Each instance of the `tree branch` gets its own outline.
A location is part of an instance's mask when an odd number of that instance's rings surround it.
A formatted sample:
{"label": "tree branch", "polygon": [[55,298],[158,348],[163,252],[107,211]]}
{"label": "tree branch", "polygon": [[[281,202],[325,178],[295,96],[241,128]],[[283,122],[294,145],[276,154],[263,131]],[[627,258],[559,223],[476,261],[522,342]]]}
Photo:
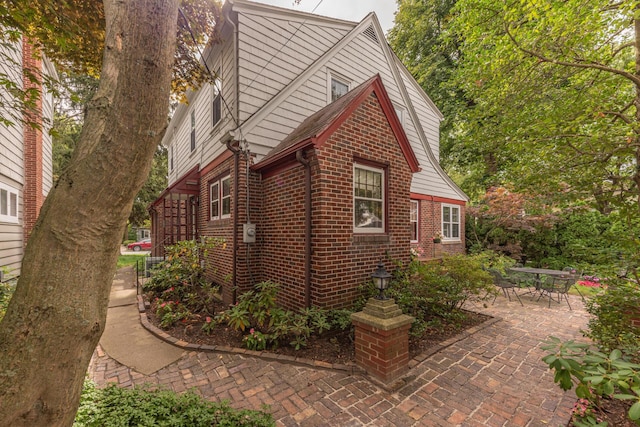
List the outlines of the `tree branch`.
{"label": "tree branch", "polygon": [[525,48],[518,42],[510,31],[508,24],[505,23],[505,32],[517,48],[524,53],[539,59],[542,62],[551,63],[557,65],[574,68],[599,70],[622,76],[632,82],[637,86],[640,87],[640,77],[628,72],[597,63],[580,63],[563,61],[547,57],[541,53]]}

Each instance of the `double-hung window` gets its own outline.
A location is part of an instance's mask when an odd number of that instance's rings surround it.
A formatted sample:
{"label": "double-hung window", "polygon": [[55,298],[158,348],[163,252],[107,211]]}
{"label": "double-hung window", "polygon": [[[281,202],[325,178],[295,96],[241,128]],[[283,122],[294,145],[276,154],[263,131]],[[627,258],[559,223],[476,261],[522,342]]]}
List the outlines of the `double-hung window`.
{"label": "double-hung window", "polygon": [[455,205],[448,205],[442,204],[442,232],[444,239],[449,240],[460,240],[460,207]]}
{"label": "double-hung window", "polygon": [[212,126],[215,127],[219,123],[222,118],[222,94],[221,92],[222,88],[222,84],[220,74],[220,68],[217,68],[215,76],[215,80],[213,84],[213,90],[212,113]]}
{"label": "double-hung window", "polygon": [[231,185],[230,176],[226,176],[222,178],[211,182],[209,187],[210,193],[210,219],[213,220],[228,218],[230,217],[231,209]]}
{"label": "double-hung window", "polygon": [[384,169],[368,166],[356,164],[354,170],[353,186],[354,190],[354,233],[383,233],[385,230],[385,173]]}
{"label": "double-hung window", "polygon": [[416,200],[410,200],[410,216],[411,238],[411,242],[415,243],[418,242],[419,236],[418,238],[419,222],[419,202]]}
{"label": "double-hung window", "polygon": [[18,190],[4,184],[0,184],[0,222],[11,223],[18,223]]}

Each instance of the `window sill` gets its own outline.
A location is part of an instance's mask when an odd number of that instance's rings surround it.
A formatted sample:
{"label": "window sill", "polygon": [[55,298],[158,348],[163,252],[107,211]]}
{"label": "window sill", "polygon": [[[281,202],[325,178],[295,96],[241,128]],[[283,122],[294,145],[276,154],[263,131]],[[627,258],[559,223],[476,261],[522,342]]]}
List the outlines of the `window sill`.
{"label": "window sill", "polygon": [[222,227],[227,226],[232,224],[232,219],[230,218],[225,218],[221,219],[214,219],[207,221],[207,226],[210,227]]}
{"label": "window sill", "polygon": [[445,245],[458,244],[459,244],[463,242],[460,240],[442,240],[441,243]]}
{"label": "window sill", "polygon": [[386,234],[354,234],[352,238],[352,243],[389,243],[391,238]]}

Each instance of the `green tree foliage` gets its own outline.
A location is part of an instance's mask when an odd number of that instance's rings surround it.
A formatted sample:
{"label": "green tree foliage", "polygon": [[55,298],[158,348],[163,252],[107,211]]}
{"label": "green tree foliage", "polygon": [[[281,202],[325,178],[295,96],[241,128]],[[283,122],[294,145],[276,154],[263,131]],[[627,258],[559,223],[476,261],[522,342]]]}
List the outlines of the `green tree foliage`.
{"label": "green tree foliage", "polygon": [[456,135],[452,134],[459,113],[469,102],[461,90],[450,84],[461,54],[459,40],[453,37],[446,37],[451,18],[451,9],[457,0],[399,0],[394,27],[389,31],[388,38],[394,51],[425,91],[432,99],[444,115],[444,120],[441,126],[441,152],[443,164],[448,169],[456,168],[452,161],[453,157],[450,151]]}
{"label": "green tree foliage", "polygon": [[[489,171],[504,182],[507,176],[521,188],[535,189],[538,193],[555,194],[563,198],[592,199],[601,212],[606,213],[614,206],[636,206],[640,198],[640,169],[636,167],[640,158],[640,64],[636,63],[639,35],[634,31],[638,24],[638,2],[634,0],[570,0],[561,2],[548,0],[459,0],[456,5],[453,37],[464,41],[455,81],[474,102],[459,123],[457,144],[460,151],[475,153],[479,163],[490,155],[494,159],[495,171]],[[477,171],[485,165],[477,165]]]}
{"label": "green tree foliage", "polygon": [[167,187],[167,149],[161,145],[159,145],[154,155],[151,171],[145,183],[135,198],[129,218],[129,224],[136,226],[141,227],[150,219],[148,208],[151,203],[156,200],[159,195]]}

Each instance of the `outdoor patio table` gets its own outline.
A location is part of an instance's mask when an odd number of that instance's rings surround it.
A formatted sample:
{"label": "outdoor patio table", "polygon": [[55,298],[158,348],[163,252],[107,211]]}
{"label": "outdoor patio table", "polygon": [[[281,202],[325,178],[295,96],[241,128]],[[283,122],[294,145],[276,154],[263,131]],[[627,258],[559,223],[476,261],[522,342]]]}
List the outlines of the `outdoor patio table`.
{"label": "outdoor patio table", "polygon": [[536,275],[538,279],[541,274],[555,276],[570,276],[570,273],[566,271],[557,270],[541,268],[521,267],[513,267],[508,269],[511,271],[525,273]]}
{"label": "outdoor patio table", "polygon": [[557,277],[570,277],[571,275],[569,272],[560,270],[547,269],[543,268],[521,267],[513,267],[508,269],[509,271],[535,275],[535,290],[531,290],[527,293],[533,294],[535,292],[540,292],[541,279],[540,278],[541,275],[547,275]]}

